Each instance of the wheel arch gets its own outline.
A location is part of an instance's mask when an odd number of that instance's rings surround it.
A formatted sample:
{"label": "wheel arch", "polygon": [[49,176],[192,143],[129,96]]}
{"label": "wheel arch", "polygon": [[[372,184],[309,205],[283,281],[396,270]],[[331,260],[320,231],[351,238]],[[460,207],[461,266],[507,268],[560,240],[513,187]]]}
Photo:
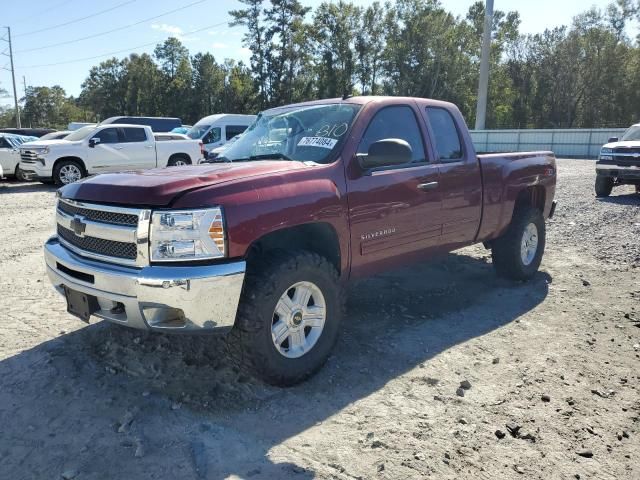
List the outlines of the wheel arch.
{"label": "wheel arch", "polygon": [[336,269],[339,275],[343,275],[341,251],[339,236],[334,226],[327,222],[313,222],[277,229],[265,234],[254,241],[249,247],[246,253],[245,258],[248,264],[257,256],[265,255],[274,250],[304,250],[319,254],[328,260]]}
{"label": "wheel arch", "polygon": [[170,155],[168,159],[167,164],[168,165],[170,164],[172,160],[183,159],[189,162],[189,164],[193,165],[193,161],[188,153],[180,152],[178,153],[174,153]]}
{"label": "wheel arch", "polygon": [[85,162],[80,157],[72,156],[66,156],[56,159],[53,165],[52,172],[55,172],[55,170],[60,163],[64,161],[71,161],[75,162],[79,164],[83,171],[84,175],[88,175],[88,171]]}

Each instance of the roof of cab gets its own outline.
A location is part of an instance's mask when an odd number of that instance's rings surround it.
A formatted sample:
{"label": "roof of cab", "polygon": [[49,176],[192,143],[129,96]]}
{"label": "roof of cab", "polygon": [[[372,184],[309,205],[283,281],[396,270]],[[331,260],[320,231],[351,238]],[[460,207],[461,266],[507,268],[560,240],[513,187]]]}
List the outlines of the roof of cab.
{"label": "roof of cab", "polygon": [[415,100],[425,101],[435,106],[446,106],[455,107],[455,105],[449,102],[417,97],[385,96],[351,96],[345,98],[341,97],[309,101],[275,107],[264,111],[264,113],[271,112],[275,113],[279,111],[291,108],[308,106],[330,104],[341,104],[339,103],[349,104],[364,105],[375,102],[391,101],[392,100],[399,103],[417,101]]}
{"label": "roof of cab", "polygon": [[253,121],[256,117],[256,115],[234,114],[215,114],[208,116],[204,117],[198,121],[195,125],[208,124],[221,120],[225,119],[234,120],[244,120]]}

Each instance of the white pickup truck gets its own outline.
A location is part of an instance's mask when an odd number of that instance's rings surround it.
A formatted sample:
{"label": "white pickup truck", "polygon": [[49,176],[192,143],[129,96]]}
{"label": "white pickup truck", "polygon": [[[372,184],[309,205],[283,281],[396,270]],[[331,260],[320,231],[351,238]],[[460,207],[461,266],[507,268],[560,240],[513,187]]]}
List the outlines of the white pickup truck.
{"label": "white pickup truck", "polygon": [[195,140],[156,141],[150,127],[137,125],[107,124],[107,125],[83,127],[61,140],[35,141],[23,144],[20,148],[20,169],[25,178],[45,182],[52,182],[59,186],[66,185],[89,175],[127,170],[139,170],[160,167],[198,164],[203,157],[204,149],[202,142]]}

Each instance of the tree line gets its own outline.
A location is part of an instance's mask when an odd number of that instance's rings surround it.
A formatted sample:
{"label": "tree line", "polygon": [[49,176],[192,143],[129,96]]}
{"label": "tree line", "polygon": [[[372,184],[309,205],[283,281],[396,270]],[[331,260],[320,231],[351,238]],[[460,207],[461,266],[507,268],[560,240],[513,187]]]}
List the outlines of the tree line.
{"label": "tree line", "polygon": [[[33,125],[62,127],[70,121],[93,121],[117,115],[178,116],[187,124],[213,113],[253,113],[269,107],[306,100],[351,95],[401,95],[434,98],[457,103],[470,125],[475,117],[480,55],[485,12],[483,1],[475,2],[464,16],[454,16],[437,0],[398,0],[384,4],[376,2],[365,8],[343,0],[321,3],[314,11],[297,0],[240,0],[243,8],[229,12],[232,26],[244,26],[243,46],[251,51],[248,64],[228,59],[219,62],[210,52],[192,55],[177,38],[170,38],[155,48],[153,54],[132,54],[123,59],[111,58],[91,68],[77,98],[67,96],[61,87],[29,87],[23,100],[23,120]],[[521,34],[519,12],[494,11],[492,31],[491,70],[487,128],[585,128],[628,125],[640,119],[640,45],[626,34],[629,25],[639,19],[640,3],[633,0],[617,0],[603,10],[592,8],[575,17],[571,24],[532,35]],[[0,124],[10,124],[13,115],[10,109],[0,112]]]}

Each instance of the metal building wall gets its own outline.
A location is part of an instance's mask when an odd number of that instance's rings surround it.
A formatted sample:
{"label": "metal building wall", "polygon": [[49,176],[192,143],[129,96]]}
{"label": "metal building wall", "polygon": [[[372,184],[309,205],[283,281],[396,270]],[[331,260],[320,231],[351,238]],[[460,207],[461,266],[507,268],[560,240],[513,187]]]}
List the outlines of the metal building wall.
{"label": "metal building wall", "polygon": [[501,152],[551,150],[558,157],[591,158],[597,158],[601,147],[611,137],[621,137],[625,129],[614,128],[610,129],[558,129],[498,130],[475,130],[470,132],[477,152]]}

